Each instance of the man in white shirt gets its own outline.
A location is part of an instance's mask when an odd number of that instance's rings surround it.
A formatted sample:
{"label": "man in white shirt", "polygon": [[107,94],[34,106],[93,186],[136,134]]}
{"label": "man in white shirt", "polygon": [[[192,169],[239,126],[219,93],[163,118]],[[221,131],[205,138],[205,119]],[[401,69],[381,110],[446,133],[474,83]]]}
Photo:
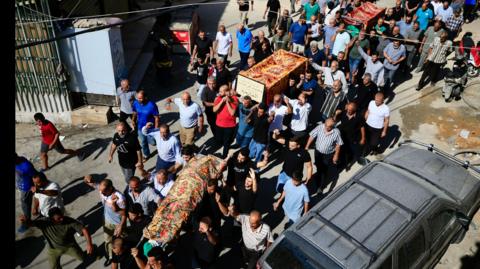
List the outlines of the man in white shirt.
{"label": "man in white shirt", "polygon": [[342,90],[346,95],[348,91],[348,85],[346,80],[345,75],[342,70],[338,70],[338,62],[335,60],[332,62],[330,67],[323,67],[317,64],[312,62],[311,65],[313,68],[324,73],[324,81],[325,85],[327,85],[333,87],[334,81],[336,80],[340,80],[342,84]]}
{"label": "man in white shirt", "polygon": [[[282,98],[281,94],[275,94],[272,102],[269,107],[268,112],[269,115],[273,115],[273,119],[269,127],[269,139],[271,139],[273,135],[274,130],[279,130],[279,131],[283,130],[283,120],[285,115],[287,114],[288,110],[287,106],[282,104]],[[268,144],[268,152],[272,154],[276,147],[274,147],[274,140],[271,140]]]}
{"label": "man in white shirt", "polygon": [[176,169],[176,164],[182,164],[182,158],[180,152],[180,144],[176,136],[170,134],[169,127],[165,124],[161,124],[159,128],[153,128],[153,123],[149,122],[142,128],[141,132],[146,136],[150,136],[155,139],[158,153],[157,163],[156,164],[156,170],[165,169],[171,172]]}
{"label": "man in white shirt", "polygon": [[379,149],[380,139],[386,136],[389,123],[389,119],[390,111],[388,106],[384,102],[384,95],[381,91],[375,94],[375,100],[369,102],[368,109],[365,115],[368,138],[367,142],[366,147],[365,155],[369,155],[373,151],[374,155],[379,153]]}
{"label": "man in white shirt", "polygon": [[335,19],[335,16],[336,12],[340,10],[342,3],[343,5],[343,0],[341,2],[341,3],[336,6],[335,5],[334,1],[329,1],[326,6],[325,11],[325,16],[324,25],[328,25],[331,19]]}
{"label": "man in white shirt", "polygon": [[241,224],[242,234],[242,251],[244,262],[248,264],[248,268],[255,268],[257,262],[260,257],[264,252],[273,242],[273,238],[270,227],[265,223],[262,222],[262,218],[260,212],[254,209],[249,215],[244,214],[240,214],[235,210],[233,206],[228,207],[229,215],[235,218]]}
{"label": "man in white shirt", "polygon": [[166,197],[169,191],[173,185],[174,183],[174,176],[173,174],[169,174],[165,169],[160,169],[159,171],[154,174],[153,175],[150,179],[150,182],[153,182],[154,189],[160,196],[162,200]]}
{"label": "man in white shirt", "polygon": [[113,255],[112,242],[113,237],[125,237],[126,233],[125,231],[127,218],[126,211],[126,202],[123,194],[114,188],[112,181],[108,179],[104,179],[99,183],[94,183],[91,174],[84,177],[84,182],[91,187],[99,191],[101,201],[104,207],[104,225],[103,225],[105,244],[106,260],[104,264],[105,268],[111,264]]}
{"label": "man in white shirt", "polygon": [[346,31],[345,30],[345,23],[341,22],[338,27],[337,30],[337,34],[332,37],[332,39],[334,42],[332,50],[333,57],[337,57],[338,53],[342,51],[347,55],[348,55],[348,46],[350,42],[350,34]]}
{"label": "man in white shirt", "polygon": [[317,16],[313,15],[312,15],[309,21],[307,21],[307,24],[309,28],[309,31],[311,40],[320,41],[320,37],[321,27],[320,23],[318,23]]}
{"label": "man in white shirt", "polygon": [[308,116],[312,109],[310,104],[306,101],[306,97],[305,93],[301,93],[296,100],[292,100],[285,96],[284,101],[287,105],[287,112],[292,114],[292,119],[290,125],[288,129],[284,131],[278,130],[274,130],[273,134],[273,138],[279,143],[283,145],[287,144],[289,139],[296,136],[299,137],[299,144],[303,145],[307,134]]}
{"label": "man in white shirt", "polygon": [[[184,92],[181,98],[174,98],[173,103],[178,106],[180,117],[180,128],[179,132],[180,136],[180,140],[183,146],[193,144],[196,133],[198,127],[198,133],[202,133],[203,129],[204,119],[202,110],[200,106],[196,103],[191,101],[191,97],[188,92]],[[171,98],[167,98],[167,103],[172,102]]]}
{"label": "man in white shirt", "polygon": [[232,37],[230,33],[226,32],[226,27],[222,24],[220,24],[219,29],[219,31],[217,32],[213,47],[214,47],[214,51],[217,53],[218,57],[222,57],[227,65],[228,67],[228,63],[227,59],[232,56]]}
{"label": "man in white shirt", "polygon": [[57,183],[49,181],[43,173],[39,172],[32,176],[33,185],[30,190],[34,193],[33,199],[32,214],[34,216],[39,214],[44,217],[48,217],[48,212],[52,207],[57,207],[64,211],[64,205],[60,187]]}

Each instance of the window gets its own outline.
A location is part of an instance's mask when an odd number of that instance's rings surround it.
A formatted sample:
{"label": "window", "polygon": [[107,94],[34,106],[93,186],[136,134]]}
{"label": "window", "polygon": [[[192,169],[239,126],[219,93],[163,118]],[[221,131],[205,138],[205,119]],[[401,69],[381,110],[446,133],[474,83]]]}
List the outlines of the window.
{"label": "window", "polygon": [[339,269],[340,267],[327,257],[320,254],[313,259],[304,253],[305,249],[301,249],[288,239],[285,238],[273,249],[271,253],[267,256],[265,261],[273,268],[278,269],[335,269]]}
{"label": "window", "polygon": [[390,256],[381,264],[382,265],[377,268],[379,269],[391,269],[392,267],[392,256]]}
{"label": "window", "polygon": [[435,242],[442,234],[446,227],[450,222],[455,217],[452,210],[447,210],[439,212],[438,212],[429,218],[428,221],[431,233],[432,242]]}
{"label": "window", "polygon": [[412,268],[425,251],[425,241],[424,230],[420,226],[420,228],[411,239],[404,244],[400,249],[398,253],[398,268],[402,269],[405,268]]}

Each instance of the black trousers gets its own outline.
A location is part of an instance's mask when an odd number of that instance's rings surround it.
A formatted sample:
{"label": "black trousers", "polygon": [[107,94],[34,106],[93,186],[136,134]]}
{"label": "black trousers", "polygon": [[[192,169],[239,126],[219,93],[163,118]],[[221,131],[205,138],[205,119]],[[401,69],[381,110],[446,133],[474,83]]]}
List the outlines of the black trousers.
{"label": "black trousers", "polygon": [[256,268],[256,264],[258,260],[262,254],[262,251],[257,251],[251,250],[246,248],[244,244],[242,244],[242,249],[241,247],[243,258],[244,258],[244,262],[247,263],[247,269],[254,269]]}
{"label": "black trousers", "polygon": [[321,153],[315,149],[314,159],[315,157],[315,165],[317,170],[316,175],[316,179],[318,190],[320,193],[328,183],[332,182],[332,186],[330,188],[332,191],[338,179],[339,172],[338,171],[337,165],[333,163],[333,159],[334,153],[326,154]]}
{"label": "black trousers", "polygon": [[423,88],[427,83],[427,79],[428,77],[433,84],[437,81],[438,75],[443,64],[439,63],[435,63],[430,61],[427,61],[427,62],[421,77],[419,81],[418,88]]}
{"label": "black trousers", "polygon": [[472,15],[475,7],[475,5],[464,5],[464,9],[463,16],[465,20],[472,20],[473,15],[472,17]]}
{"label": "black trousers", "polygon": [[341,154],[344,164],[347,165],[358,160],[361,154],[361,150],[362,146],[358,143],[360,142],[346,137],[342,137],[342,139],[344,143],[341,147]]}
{"label": "black trousers", "polygon": [[216,133],[216,114],[213,112],[208,112],[208,110],[205,111],[205,112],[208,124],[211,130],[214,137],[215,137]]}
{"label": "black trousers", "polygon": [[232,143],[236,128],[234,127],[227,128],[216,126],[216,133],[215,138],[217,142],[218,143],[216,144],[223,145],[223,152],[222,157],[225,158],[227,157],[231,144]]}
{"label": "black trousers", "polygon": [[275,29],[277,18],[276,16],[270,17],[271,16],[267,17],[267,25],[269,33],[269,35],[271,35],[275,34]]}
{"label": "black trousers", "polygon": [[367,142],[365,154],[366,155],[371,154],[369,153],[373,150],[377,150],[379,146],[380,142],[381,135],[383,128],[377,129],[378,128],[374,128],[368,125],[366,125],[367,129]]}

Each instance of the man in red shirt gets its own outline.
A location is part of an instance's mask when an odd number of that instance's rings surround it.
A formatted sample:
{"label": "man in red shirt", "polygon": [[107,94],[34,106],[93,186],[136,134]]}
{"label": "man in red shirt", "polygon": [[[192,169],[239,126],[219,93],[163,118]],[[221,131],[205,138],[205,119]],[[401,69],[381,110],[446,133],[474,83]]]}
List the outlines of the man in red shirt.
{"label": "man in red shirt", "polygon": [[41,146],[40,155],[42,161],[43,167],[41,171],[45,171],[49,169],[48,162],[48,156],[47,154],[49,150],[54,149],[58,152],[62,154],[66,154],[76,156],[77,154],[80,161],[83,159],[84,155],[80,154],[78,150],[66,149],[64,148],[59,139],[60,134],[54,125],[50,121],[46,120],[42,113],[37,113],[34,115],[34,119],[41,132],[42,140]]}
{"label": "man in red shirt", "polygon": [[238,100],[237,96],[233,95],[227,85],[224,85],[219,88],[219,93],[214,102],[213,112],[216,113],[216,130],[215,139],[217,140],[217,144],[222,145],[223,143],[223,158],[226,158],[235,133],[236,123],[236,112],[238,104]]}

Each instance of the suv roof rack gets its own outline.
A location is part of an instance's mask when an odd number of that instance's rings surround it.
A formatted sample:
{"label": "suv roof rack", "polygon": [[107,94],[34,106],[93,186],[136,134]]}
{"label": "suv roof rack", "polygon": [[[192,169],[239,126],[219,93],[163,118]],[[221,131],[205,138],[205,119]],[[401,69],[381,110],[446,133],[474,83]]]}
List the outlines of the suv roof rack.
{"label": "suv roof rack", "polygon": [[368,248],[359,241],[330,221],[319,214],[319,212],[315,212],[313,216],[318,219],[322,222],[327,226],[332,229],[336,232],[343,237],[356,245],[366,253],[370,256],[370,260],[369,264],[370,264],[377,259],[377,254]]}
{"label": "suv roof rack", "polygon": [[435,151],[438,154],[458,164],[459,164],[466,169],[471,169],[476,172],[480,174],[480,169],[476,168],[476,167],[471,165],[470,162],[466,161],[462,161],[455,157],[437,148],[432,144],[428,144],[424,143],[414,140],[403,140],[405,141],[399,143],[398,145],[399,147],[405,144],[415,144],[421,146],[426,147],[428,151],[433,152]]}
{"label": "suv roof rack", "polygon": [[388,165],[404,170],[409,173],[410,173],[419,178],[430,184],[445,194],[456,202],[459,203],[461,202],[457,197],[447,190],[438,184],[427,178],[418,173],[411,170],[407,167],[389,162],[384,160],[381,161],[381,162]]}
{"label": "suv roof rack", "polygon": [[412,218],[415,218],[417,215],[417,213],[412,210],[389,196],[385,195],[384,193],[361,181],[357,178],[355,178],[354,181],[357,184],[371,191],[385,199],[397,206],[408,213]]}

